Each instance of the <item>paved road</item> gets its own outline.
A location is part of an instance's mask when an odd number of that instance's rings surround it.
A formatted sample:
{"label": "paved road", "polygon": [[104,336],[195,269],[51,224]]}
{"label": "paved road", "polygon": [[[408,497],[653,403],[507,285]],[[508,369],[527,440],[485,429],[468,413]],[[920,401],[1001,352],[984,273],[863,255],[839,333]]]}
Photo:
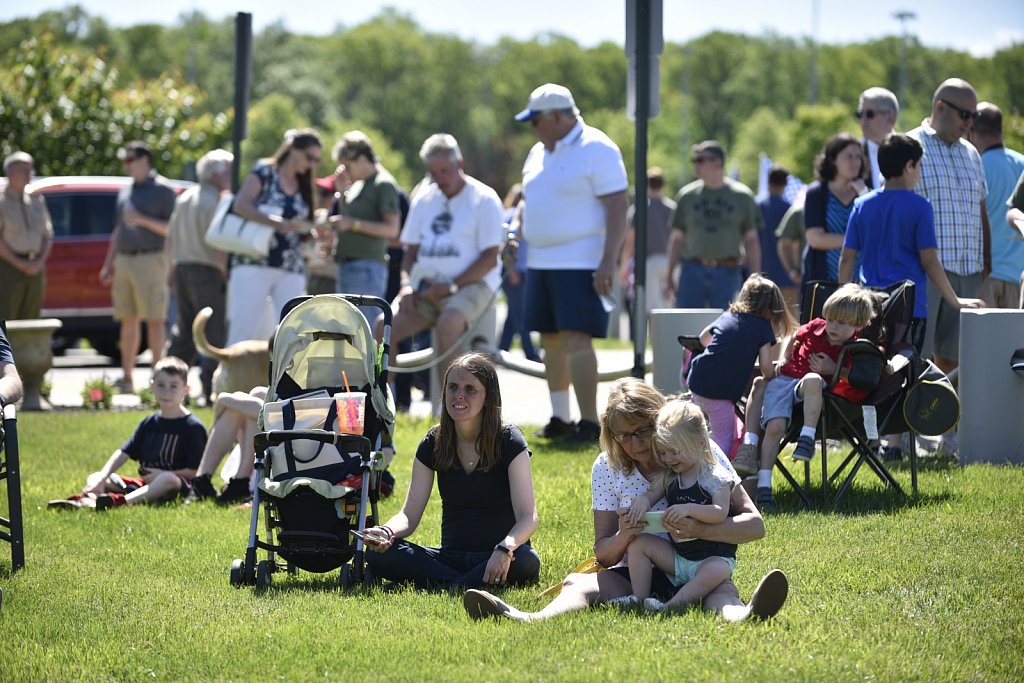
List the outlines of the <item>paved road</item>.
{"label": "paved road", "polygon": [[[120,377],[120,369],[111,365],[109,359],[84,349],[71,349],[65,355],[54,359],[54,369],[47,375],[52,385],[51,401],[56,407],[82,406],[81,391],[86,381],[102,377],[112,382]],[[550,404],[545,381],[508,369],[499,367],[499,379],[502,390],[505,420],[516,424],[527,425],[542,425],[550,418]],[[633,358],[630,350],[598,351],[598,365],[601,370],[631,367]],[[148,385],[151,373],[148,352],[142,356],[132,376],[136,389]],[[432,410],[429,401],[419,400],[414,402],[411,413],[418,416],[428,416]],[[126,407],[138,405],[138,397],[131,395],[115,396],[114,405]],[[193,396],[199,396],[201,387],[198,370],[194,368],[190,376],[190,384]],[[602,410],[606,402],[609,383],[603,383],[599,386],[598,407]],[[573,396],[574,418],[578,418],[578,407]]]}

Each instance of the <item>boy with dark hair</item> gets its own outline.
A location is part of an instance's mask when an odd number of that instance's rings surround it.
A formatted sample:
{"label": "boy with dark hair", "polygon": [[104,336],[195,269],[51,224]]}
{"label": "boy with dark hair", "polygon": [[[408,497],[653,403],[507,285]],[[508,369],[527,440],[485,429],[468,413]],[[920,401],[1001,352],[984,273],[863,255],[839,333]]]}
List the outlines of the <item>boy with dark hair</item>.
{"label": "boy with dark hair", "polygon": [[[67,499],[50,501],[49,507],[61,509],[87,507],[103,510],[128,504],[165,502],[187,494],[207,441],[206,429],[200,421],[181,404],[188,393],[188,365],[178,358],[169,355],[156,363],[151,383],[159,411],[143,419],[131,437],[110,456],[101,470],[89,475],[82,492]],[[119,475],[115,471],[130,459],[138,461],[138,476]]]}
{"label": "boy with dark hair", "polygon": [[[879,166],[885,181],[884,187],[856,200],[849,220],[840,262],[839,280],[847,283],[856,275],[860,284],[883,287],[908,279],[914,282],[916,291],[913,338],[916,347],[921,351],[927,314],[926,279],[931,280],[947,303],[955,309],[985,306],[981,299],[959,298],[950,284],[938,256],[933,209],[930,201],[912,191],[921,177],[922,145],[915,139],[903,134],[894,134],[881,143],[878,154]],[[859,254],[861,261],[861,273],[852,273]]]}
{"label": "boy with dark hair", "polygon": [[844,343],[853,338],[869,323],[875,313],[872,293],[854,284],[846,284],[825,301],[822,318],[816,318],[801,326],[785,349],[783,364],[777,368],[776,375],[766,383],[761,414],[761,424],[764,434],[755,502],[759,508],[770,508],[774,502],[771,490],[771,478],[780,443],[787,430],[795,404],[802,403],[804,422],[792,456],[796,460],[809,462],[814,456],[816,428],[823,404],[823,390],[837,371],[836,361]]}

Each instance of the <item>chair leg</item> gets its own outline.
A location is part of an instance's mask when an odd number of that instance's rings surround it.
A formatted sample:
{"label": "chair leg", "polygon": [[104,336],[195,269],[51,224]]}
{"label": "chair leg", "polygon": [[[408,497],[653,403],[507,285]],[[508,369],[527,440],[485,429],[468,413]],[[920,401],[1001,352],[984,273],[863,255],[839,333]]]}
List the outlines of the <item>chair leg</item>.
{"label": "chair leg", "polygon": [[[775,467],[781,472],[783,476],[800,497],[803,502],[808,509],[814,509],[814,504],[806,488],[800,485],[786,467],[778,460],[776,460]],[[805,463],[805,468],[809,467]]]}
{"label": "chair leg", "polygon": [[827,458],[827,436],[828,432],[827,423],[827,406],[823,405],[819,419],[819,423],[821,451],[822,483],[822,502],[823,506],[828,506],[830,499],[830,482],[828,473]]}
{"label": "chair leg", "polygon": [[16,571],[24,567],[25,561],[24,535],[20,479],[20,471],[16,419],[4,419],[6,464],[5,469],[5,475],[7,482],[10,537],[12,560],[12,571]]}
{"label": "chair leg", "polygon": [[915,497],[918,495],[918,489],[917,472],[918,460],[916,442],[916,433],[912,429],[909,433],[910,446],[909,447],[909,454],[911,466],[912,490]]}

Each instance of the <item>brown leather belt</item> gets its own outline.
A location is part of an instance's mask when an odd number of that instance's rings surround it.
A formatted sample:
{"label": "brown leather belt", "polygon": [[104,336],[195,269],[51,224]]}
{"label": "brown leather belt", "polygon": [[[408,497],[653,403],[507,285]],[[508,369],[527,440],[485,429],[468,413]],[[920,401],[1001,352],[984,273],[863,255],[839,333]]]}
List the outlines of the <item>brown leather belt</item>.
{"label": "brown leather belt", "polygon": [[161,247],[160,249],[152,249],[120,250],[117,253],[124,256],[133,256],[150,254],[154,254],[163,251]]}
{"label": "brown leather belt", "polygon": [[31,260],[35,260],[39,254],[37,251],[31,251],[23,253],[14,252],[14,255],[20,258]]}
{"label": "brown leather belt", "polygon": [[688,260],[699,263],[703,266],[711,268],[723,267],[736,267],[740,265],[739,259],[735,258],[728,258],[718,259],[698,257]]}

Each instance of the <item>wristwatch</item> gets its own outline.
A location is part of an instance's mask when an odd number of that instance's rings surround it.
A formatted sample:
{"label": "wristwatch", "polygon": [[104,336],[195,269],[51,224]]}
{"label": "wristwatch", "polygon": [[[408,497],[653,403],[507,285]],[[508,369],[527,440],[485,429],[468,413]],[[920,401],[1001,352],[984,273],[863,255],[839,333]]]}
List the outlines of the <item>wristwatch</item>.
{"label": "wristwatch", "polygon": [[459,286],[453,282],[449,284],[449,296],[453,295],[457,293],[459,289]]}
{"label": "wristwatch", "polygon": [[514,559],[514,554],[512,550],[503,544],[499,544],[494,547],[494,551],[501,551],[508,554],[511,559]]}
{"label": "wristwatch", "polygon": [[351,232],[358,232],[361,228],[361,220],[352,220],[350,228]]}

